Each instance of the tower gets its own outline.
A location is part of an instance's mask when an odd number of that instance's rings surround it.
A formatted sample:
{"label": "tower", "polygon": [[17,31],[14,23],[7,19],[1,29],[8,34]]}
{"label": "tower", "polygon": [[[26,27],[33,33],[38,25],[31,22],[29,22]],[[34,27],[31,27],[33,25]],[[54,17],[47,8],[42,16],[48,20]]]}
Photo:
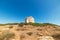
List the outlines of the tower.
{"label": "tower", "polygon": [[25,19],[25,23],[31,23],[29,22],[34,23],[34,18],[31,16],[30,16]]}

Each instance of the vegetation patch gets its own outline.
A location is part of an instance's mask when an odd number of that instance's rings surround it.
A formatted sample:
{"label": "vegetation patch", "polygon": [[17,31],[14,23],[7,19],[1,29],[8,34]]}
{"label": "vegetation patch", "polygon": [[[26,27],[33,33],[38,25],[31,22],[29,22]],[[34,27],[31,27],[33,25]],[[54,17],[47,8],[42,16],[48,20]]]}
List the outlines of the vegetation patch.
{"label": "vegetation patch", "polygon": [[24,25],[28,25],[39,26],[48,26],[46,25],[54,26],[58,26],[58,25],[50,23],[20,23],[19,25],[23,26]]}
{"label": "vegetation patch", "polygon": [[32,32],[27,33],[30,37],[32,34]]}
{"label": "vegetation patch", "polygon": [[54,35],[51,36],[56,40],[60,40],[60,34],[56,34]]}
{"label": "vegetation patch", "polygon": [[4,39],[8,40],[12,38],[14,38],[14,34],[10,32],[7,32],[0,34],[0,40],[6,40]]}

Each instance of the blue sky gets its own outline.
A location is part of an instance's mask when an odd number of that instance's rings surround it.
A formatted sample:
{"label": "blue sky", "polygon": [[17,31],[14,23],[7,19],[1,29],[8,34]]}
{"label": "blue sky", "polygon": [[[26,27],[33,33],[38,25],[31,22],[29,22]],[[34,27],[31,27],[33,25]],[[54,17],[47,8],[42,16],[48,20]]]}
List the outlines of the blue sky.
{"label": "blue sky", "polygon": [[0,23],[9,23],[13,22],[11,23],[16,22],[24,22],[24,19],[28,16],[33,16],[35,18],[35,22],[44,23],[52,23],[60,25],[60,0],[0,0]]}

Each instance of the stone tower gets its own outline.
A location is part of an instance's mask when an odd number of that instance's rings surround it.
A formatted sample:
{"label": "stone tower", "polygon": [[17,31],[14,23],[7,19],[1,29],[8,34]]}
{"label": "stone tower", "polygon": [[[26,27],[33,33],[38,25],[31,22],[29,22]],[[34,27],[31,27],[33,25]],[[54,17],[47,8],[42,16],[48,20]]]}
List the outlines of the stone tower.
{"label": "stone tower", "polygon": [[34,18],[31,16],[30,16],[25,19],[25,23],[31,23],[29,22],[34,23]]}

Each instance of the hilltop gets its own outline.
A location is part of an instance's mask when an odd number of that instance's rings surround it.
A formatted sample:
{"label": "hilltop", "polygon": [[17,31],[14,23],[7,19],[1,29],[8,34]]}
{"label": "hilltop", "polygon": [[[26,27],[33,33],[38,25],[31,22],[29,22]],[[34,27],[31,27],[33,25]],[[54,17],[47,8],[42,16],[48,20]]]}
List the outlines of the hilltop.
{"label": "hilltop", "polygon": [[[37,38],[42,36],[50,36],[53,37],[55,40],[59,40],[60,39],[60,26],[55,24],[51,24],[51,23],[42,23],[40,24],[40,23],[8,23],[8,24],[0,24],[0,28],[3,26],[3,28],[8,28],[8,31],[13,32],[16,35],[16,38],[14,38],[19,40],[19,37],[22,37],[22,38],[20,38],[21,40],[26,40],[27,39],[27,40],[37,40]],[[6,32],[7,30],[5,30]],[[21,35],[19,36],[19,35]],[[23,36],[23,37],[22,36]],[[32,38],[31,38],[32,37]]]}

